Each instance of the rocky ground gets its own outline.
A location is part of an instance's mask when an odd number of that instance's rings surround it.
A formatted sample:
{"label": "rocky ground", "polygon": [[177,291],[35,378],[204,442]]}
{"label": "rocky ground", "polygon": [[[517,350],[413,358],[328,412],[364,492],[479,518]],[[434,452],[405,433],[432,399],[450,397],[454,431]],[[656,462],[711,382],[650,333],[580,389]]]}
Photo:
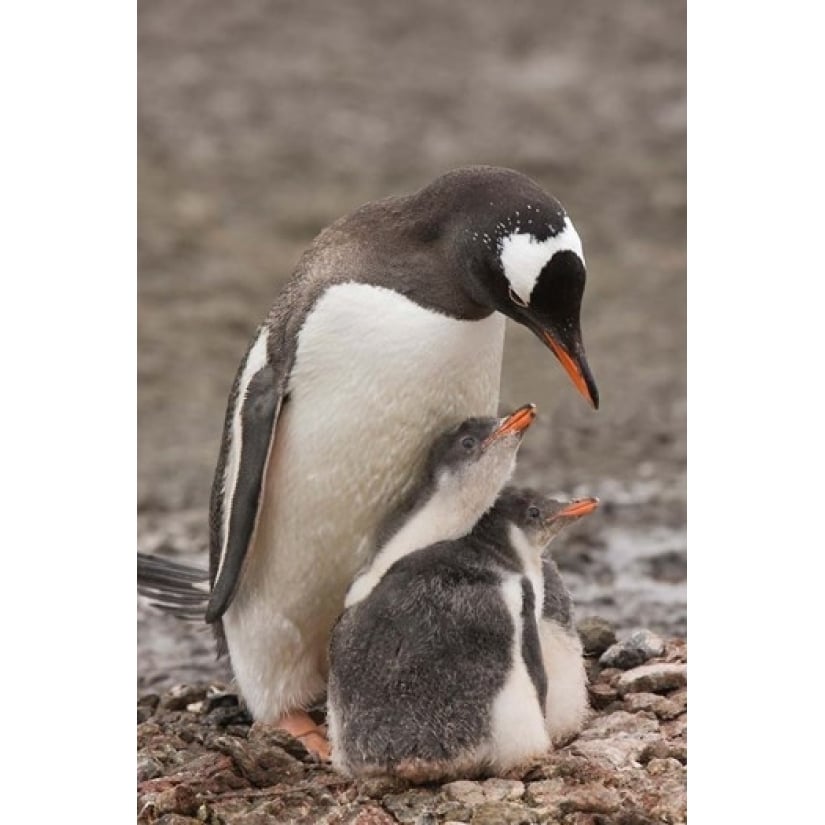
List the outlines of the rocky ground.
{"label": "rocky ground", "polygon": [[648,631],[634,634],[617,643],[611,626],[602,620],[584,620],[579,626],[588,656],[592,716],[580,735],[542,760],[502,777],[417,787],[388,777],[351,782],[310,756],[295,739],[252,722],[234,694],[221,684],[180,685],[162,693],[145,693],[138,698],[138,822],[147,825],[269,825],[274,822],[313,825],[390,825],[395,822],[428,825],[456,822],[490,825],[549,823],[569,825],[645,825],[686,822],[687,649],[683,639],[662,640]]}

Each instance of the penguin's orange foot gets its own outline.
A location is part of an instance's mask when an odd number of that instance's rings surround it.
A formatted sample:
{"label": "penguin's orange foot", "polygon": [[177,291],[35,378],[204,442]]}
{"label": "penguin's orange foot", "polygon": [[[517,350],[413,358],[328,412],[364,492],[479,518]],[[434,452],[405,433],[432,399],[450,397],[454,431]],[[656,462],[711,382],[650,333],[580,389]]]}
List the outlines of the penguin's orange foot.
{"label": "penguin's orange foot", "polygon": [[285,731],[301,742],[308,751],[327,761],[330,759],[330,745],[324,729],[316,724],[312,718],[304,711],[294,711],[284,715],[275,723],[275,727]]}

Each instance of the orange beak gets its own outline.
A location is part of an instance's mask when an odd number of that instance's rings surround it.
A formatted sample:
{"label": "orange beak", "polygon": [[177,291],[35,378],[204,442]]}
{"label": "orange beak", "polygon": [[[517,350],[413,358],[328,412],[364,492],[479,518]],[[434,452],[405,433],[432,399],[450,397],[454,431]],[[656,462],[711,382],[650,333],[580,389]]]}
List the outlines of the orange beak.
{"label": "orange beak", "polygon": [[555,514],[554,519],[563,518],[578,518],[590,514],[598,507],[599,499],[592,497],[571,501],[563,510]]}
{"label": "orange beak", "polygon": [[536,406],[533,404],[528,404],[519,408],[504,419],[496,429],[486,438],[482,444],[482,449],[486,449],[491,443],[509,434],[521,434],[531,425],[536,416]]}
{"label": "orange beak", "polygon": [[564,509],[559,511],[553,518],[580,518],[593,512],[599,505],[599,500],[596,498],[580,498],[575,501],[571,501]]}
{"label": "orange beak", "polygon": [[548,331],[544,330],[542,333],[542,338],[557,358],[567,373],[576,388],[585,399],[596,409],[598,408],[598,403],[591,392],[581,367],[561,344],[556,341]]}

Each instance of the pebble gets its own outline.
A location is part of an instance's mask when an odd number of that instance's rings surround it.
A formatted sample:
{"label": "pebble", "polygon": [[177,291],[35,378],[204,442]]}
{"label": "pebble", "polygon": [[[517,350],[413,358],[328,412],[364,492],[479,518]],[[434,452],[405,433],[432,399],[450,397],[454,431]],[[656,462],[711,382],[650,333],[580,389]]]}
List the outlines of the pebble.
{"label": "pebble", "polygon": [[228,736],[214,737],[211,743],[213,747],[231,757],[238,771],[255,787],[266,787],[290,777],[299,777],[304,775],[306,769],[300,761],[279,748],[274,748],[259,739],[241,740]]}
{"label": "pebble", "polygon": [[429,809],[432,803],[432,795],[422,789],[411,789],[399,794],[390,794],[384,797],[382,801],[383,807],[389,811],[399,823],[414,823],[422,809]]}
{"label": "pebble", "polygon": [[667,741],[663,739],[659,739],[652,742],[645,746],[639,757],[640,764],[648,764],[651,760],[675,759],[681,764],[687,764],[687,748],[685,742],[671,741]]}
{"label": "pebble", "polygon": [[381,775],[372,777],[366,777],[356,780],[356,786],[358,793],[364,796],[372,798],[380,798],[388,794],[402,792],[408,788],[409,783],[405,780],[387,775]]}
{"label": "pebble", "polygon": [[610,685],[611,687],[615,687],[624,672],[620,669],[616,668],[605,668],[598,674],[598,681]]}
{"label": "pebble", "polygon": [[627,671],[620,677],[616,685],[620,695],[635,692],[641,692],[660,693],[685,687],[687,683],[687,666],[683,664],[669,663],[655,663],[637,667]]}
{"label": "pebble", "polygon": [[653,712],[661,721],[668,721],[676,718],[686,711],[686,691],[682,690],[667,697],[645,692],[627,694],[624,698],[623,704],[626,709],[631,712],[648,711]]}
{"label": "pebble", "polygon": [[598,710],[604,709],[617,699],[618,695],[617,691],[608,684],[597,683],[588,685],[588,690],[591,706]]}
{"label": "pebble", "polygon": [[442,791],[448,799],[472,806],[478,805],[483,802],[517,800],[524,796],[525,790],[524,782],[497,778],[492,778],[482,782],[463,780],[453,781],[442,786]]}
{"label": "pebble", "polygon": [[196,686],[184,684],[180,684],[173,687],[166,693],[160,703],[161,707],[166,710],[185,710],[188,705],[201,701],[205,698],[207,691],[206,686]]}
{"label": "pebble", "polygon": [[570,790],[558,801],[559,810],[563,813],[576,812],[583,812],[601,814],[609,814],[618,811],[620,804],[620,797],[616,789],[596,785]]}
{"label": "pebble", "polygon": [[655,706],[666,699],[663,697],[653,693],[643,692],[627,694],[624,698],[623,702],[626,710],[631,713],[635,713],[641,711],[651,711],[655,713]]}
{"label": "pebble", "polygon": [[585,655],[598,656],[616,642],[617,638],[612,625],[604,619],[598,616],[587,616],[577,623],[577,628],[584,650]]}
{"label": "pebble", "polygon": [[603,739],[619,734],[630,734],[634,735],[649,733],[659,733],[659,724],[657,720],[620,710],[594,719],[580,734],[578,739]]}
{"label": "pebble", "polygon": [[511,780],[499,778],[491,778],[484,781],[481,785],[483,791],[486,797],[491,800],[517,800],[523,797],[525,792],[525,787],[523,782],[516,780]]}
{"label": "pebble", "polygon": [[467,780],[459,780],[443,785],[442,791],[448,799],[471,805],[479,804],[485,800],[485,795],[479,783]]}
{"label": "pebble", "polygon": [[564,782],[561,778],[552,779],[534,782],[529,783],[526,790],[526,799],[537,806],[546,806],[556,801],[564,787]]}
{"label": "pebble", "polygon": [[683,639],[671,639],[666,643],[665,661],[670,662],[678,662],[687,663],[687,642]]}
{"label": "pebble", "polygon": [[665,644],[662,638],[648,630],[641,630],[634,633],[624,641],[617,642],[604,651],[600,657],[599,662],[601,666],[619,668],[625,670],[636,667],[655,657],[661,656],[665,650]]}
{"label": "pebble", "polygon": [[646,769],[650,775],[656,776],[668,773],[680,772],[684,770],[683,764],[678,760],[674,758],[653,758],[648,763]]}
{"label": "pebble", "polygon": [[137,762],[137,780],[139,783],[144,781],[162,776],[164,772],[163,766],[158,760],[146,755],[139,755]]}
{"label": "pebble", "polygon": [[540,820],[538,812],[527,808],[514,802],[499,802],[486,802],[477,806],[473,811],[471,821],[472,825],[538,825]]}
{"label": "pebble", "polygon": [[352,825],[395,825],[395,820],[389,814],[382,809],[374,805],[369,805],[361,810],[352,822]]}
{"label": "pebble", "polygon": [[640,757],[649,743],[661,738],[658,720],[638,714],[632,714],[625,711],[617,711],[610,714],[596,718],[585,728],[571,747],[572,753],[584,756],[602,766],[616,768],[624,768],[639,764]]}
{"label": "pebble", "polygon": [[154,810],[155,814],[174,813],[192,815],[197,812],[198,804],[195,793],[189,785],[181,784],[155,794],[147,794],[145,799],[140,801]]}
{"label": "pebble", "polygon": [[145,694],[137,699],[137,723],[140,724],[150,719],[157,709],[161,698],[156,694]]}

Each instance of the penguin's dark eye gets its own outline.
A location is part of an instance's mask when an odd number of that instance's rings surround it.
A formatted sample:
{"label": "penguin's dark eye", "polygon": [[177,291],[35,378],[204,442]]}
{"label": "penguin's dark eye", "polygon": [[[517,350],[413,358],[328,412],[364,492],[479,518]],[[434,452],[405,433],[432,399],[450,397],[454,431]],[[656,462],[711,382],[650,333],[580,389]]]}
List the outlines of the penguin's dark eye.
{"label": "penguin's dark eye", "polygon": [[466,436],[462,439],[461,444],[464,449],[468,451],[472,450],[476,447],[477,441],[475,437],[470,436]]}
{"label": "penguin's dark eye", "polygon": [[540,511],[538,507],[534,506],[530,506],[527,511],[528,518],[535,520],[540,517]]}
{"label": "penguin's dark eye", "polygon": [[519,297],[512,287],[508,287],[509,296],[510,300],[517,305],[525,309],[528,305],[527,302],[523,301],[520,296]]}

